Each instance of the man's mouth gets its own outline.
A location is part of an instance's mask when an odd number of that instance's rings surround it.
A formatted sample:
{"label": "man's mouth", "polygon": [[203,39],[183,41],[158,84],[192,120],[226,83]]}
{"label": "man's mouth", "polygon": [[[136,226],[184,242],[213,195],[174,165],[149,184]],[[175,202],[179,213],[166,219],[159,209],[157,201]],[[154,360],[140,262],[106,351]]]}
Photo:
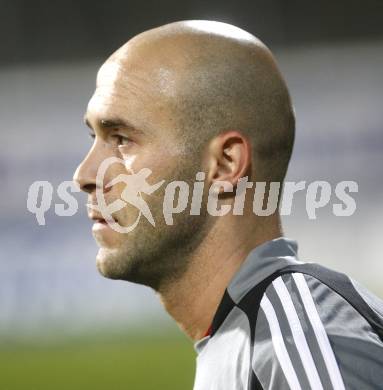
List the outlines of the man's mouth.
{"label": "man's mouth", "polygon": [[88,217],[92,220],[93,220],[95,224],[108,225],[114,224],[118,222],[117,218],[112,215],[108,215],[105,219],[103,215],[103,214],[95,203],[91,202],[87,204],[88,210]]}
{"label": "man's mouth", "polygon": [[114,224],[117,223],[117,219],[112,216],[107,219],[106,219],[102,217],[91,217],[95,224],[108,225]]}
{"label": "man's mouth", "polygon": [[107,224],[106,220],[102,218],[100,219],[94,219],[94,223],[101,224]]}
{"label": "man's mouth", "polygon": [[117,220],[116,218],[112,216],[107,216],[109,217],[105,218],[99,213],[92,210],[91,210],[88,215],[90,219],[95,222],[94,223],[92,229],[93,232],[102,230],[109,229],[115,224],[119,222]]}
{"label": "man's mouth", "polygon": [[98,245],[102,248],[114,248],[116,244],[116,229],[112,226],[116,226],[118,223],[116,219],[112,217],[106,218],[100,215],[94,214],[89,217],[94,221],[92,228],[92,233]]}
{"label": "man's mouth", "polygon": [[100,247],[113,247],[116,234],[115,229],[112,227],[117,223],[115,219],[111,218],[109,220],[102,217],[96,217],[91,219],[94,221],[92,228],[92,233],[96,241]]}

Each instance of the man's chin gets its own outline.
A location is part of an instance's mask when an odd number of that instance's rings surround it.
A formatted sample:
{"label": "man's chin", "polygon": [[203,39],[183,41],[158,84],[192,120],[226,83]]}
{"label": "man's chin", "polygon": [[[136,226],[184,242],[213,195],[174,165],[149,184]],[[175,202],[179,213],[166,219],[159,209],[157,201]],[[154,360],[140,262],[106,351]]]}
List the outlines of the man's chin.
{"label": "man's chin", "polygon": [[108,248],[112,249],[119,245],[121,240],[121,234],[115,231],[109,226],[105,224],[97,224],[102,226],[100,227],[102,228],[93,228],[92,231],[93,236],[97,244],[100,248]]}
{"label": "man's chin", "polygon": [[123,271],[121,265],[118,260],[119,260],[119,255],[118,250],[109,248],[102,247],[100,248],[96,258],[96,264],[97,268],[101,275],[107,278],[112,279],[123,279]]}

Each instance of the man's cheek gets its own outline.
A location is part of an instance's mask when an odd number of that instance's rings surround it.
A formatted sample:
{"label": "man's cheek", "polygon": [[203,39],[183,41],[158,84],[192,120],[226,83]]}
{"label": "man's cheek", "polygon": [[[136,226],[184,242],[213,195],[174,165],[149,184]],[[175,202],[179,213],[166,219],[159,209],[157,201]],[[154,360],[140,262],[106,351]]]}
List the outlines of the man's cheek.
{"label": "man's cheek", "polygon": [[[134,206],[128,203],[126,203],[124,207],[116,213],[115,217],[117,222],[120,226],[124,228],[128,228],[132,226],[136,223],[137,219],[140,219],[139,223],[140,222],[141,222],[142,217],[140,215],[140,211]],[[128,233],[117,233],[123,237],[127,237],[128,236],[130,232],[126,232]]]}
{"label": "man's cheek", "polygon": [[131,173],[135,172],[136,167],[134,165],[136,164],[134,164],[137,158],[137,156],[136,154],[132,154],[129,152],[127,147],[121,146],[119,148],[120,153],[121,151],[122,158],[124,162],[125,170],[126,168],[127,173]]}

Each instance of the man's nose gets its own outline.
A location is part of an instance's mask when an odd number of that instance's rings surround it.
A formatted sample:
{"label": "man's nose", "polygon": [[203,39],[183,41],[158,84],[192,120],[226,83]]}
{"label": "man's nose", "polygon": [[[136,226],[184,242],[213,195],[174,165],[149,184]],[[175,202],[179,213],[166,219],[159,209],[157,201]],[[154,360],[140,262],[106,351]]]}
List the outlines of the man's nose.
{"label": "man's nose", "polygon": [[85,158],[80,164],[77,168],[75,172],[73,177],[73,181],[77,183],[81,190],[90,194],[95,191],[96,187],[97,166],[97,162],[95,161],[94,154],[91,150]]}

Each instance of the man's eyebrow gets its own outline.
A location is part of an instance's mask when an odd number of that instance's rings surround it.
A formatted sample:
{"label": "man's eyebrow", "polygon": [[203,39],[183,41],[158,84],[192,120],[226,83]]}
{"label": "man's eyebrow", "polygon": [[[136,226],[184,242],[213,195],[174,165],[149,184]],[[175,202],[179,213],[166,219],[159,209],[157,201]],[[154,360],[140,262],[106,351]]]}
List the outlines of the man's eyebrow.
{"label": "man's eyebrow", "polygon": [[[143,131],[139,129],[130,123],[125,120],[115,117],[117,118],[105,119],[100,119],[97,123],[100,128],[107,129],[119,128],[119,127],[127,129],[137,133],[143,133]],[[94,129],[90,122],[86,115],[84,117],[84,122],[90,129]]]}
{"label": "man's eyebrow", "polygon": [[86,115],[86,113],[83,118],[83,121],[85,125],[91,129],[92,129],[92,127],[89,120],[88,119]]}

